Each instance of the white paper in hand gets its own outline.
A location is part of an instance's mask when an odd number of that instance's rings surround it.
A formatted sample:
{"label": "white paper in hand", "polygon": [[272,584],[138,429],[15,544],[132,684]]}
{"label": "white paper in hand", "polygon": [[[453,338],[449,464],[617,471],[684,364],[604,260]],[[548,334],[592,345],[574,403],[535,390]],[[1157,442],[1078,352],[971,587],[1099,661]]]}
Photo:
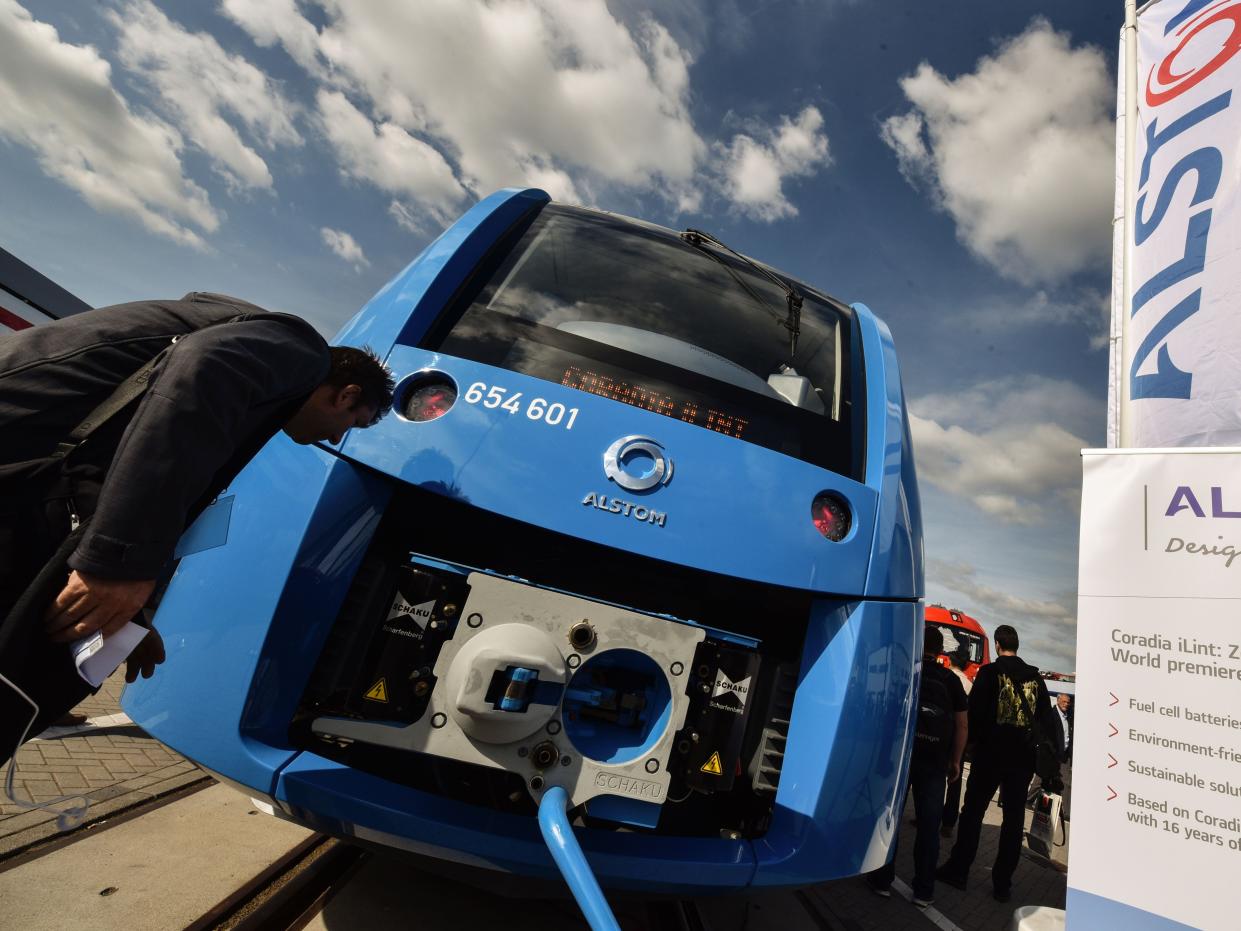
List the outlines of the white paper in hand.
{"label": "white paper in hand", "polygon": [[98,631],[73,643],[72,650],[77,670],[82,679],[96,689],[121,663],[147,634],[149,630],[130,621],[123,628],[106,638]]}

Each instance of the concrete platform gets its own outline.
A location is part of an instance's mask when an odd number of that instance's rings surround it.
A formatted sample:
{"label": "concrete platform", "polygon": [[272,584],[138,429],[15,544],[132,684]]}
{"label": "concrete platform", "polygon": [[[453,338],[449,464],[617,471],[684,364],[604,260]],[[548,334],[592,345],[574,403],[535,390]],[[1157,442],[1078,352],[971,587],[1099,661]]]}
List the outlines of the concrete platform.
{"label": "concrete platform", "polygon": [[[934,931],[1009,931],[1014,910],[1023,905],[1043,904],[1063,908],[1066,882],[1063,862],[1056,864],[1026,852],[1014,877],[1012,902],[1001,904],[992,899],[989,874],[998,839],[1000,809],[993,805],[987,814],[970,887],[964,892],[938,884],[934,908],[921,911],[909,902],[914,830],[908,823],[903,826],[895,887],[891,898],[879,898],[862,879],[840,880],[797,891],[784,890],[697,900],[698,910],[712,931]],[[551,931],[586,927],[572,902],[510,899],[481,888],[424,873],[399,856],[375,853],[306,927],[315,931],[342,931],[354,928],[418,927],[424,931],[455,931],[460,928],[497,927]],[[608,898],[624,931],[643,931],[649,927],[645,905],[639,900],[610,894]],[[941,857],[947,857],[948,839]]]}
{"label": "concrete platform", "polygon": [[[990,874],[998,843],[1001,809],[993,802],[985,815],[978,853],[970,873],[969,887],[963,892],[940,882],[936,884],[933,909],[919,910],[909,900],[913,869],[912,854],[915,830],[907,821],[902,827],[897,863],[897,880],[890,898],[881,898],[860,878],[826,883],[808,890],[839,925],[852,931],[929,931],[933,926],[945,931],[1009,931],[1014,910],[1022,905],[1044,905],[1064,909],[1067,880],[1067,846],[1055,848],[1052,860],[1036,855],[1023,845],[1023,854],[1012,881],[1012,901],[1002,904],[992,898]],[[946,860],[955,838],[941,839],[939,862]],[[1026,826],[1031,817],[1027,810]]]}
{"label": "concrete platform", "polygon": [[[86,714],[93,724],[75,729],[53,728],[23,746],[18,754],[15,793],[19,799],[44,801],[66,794],[84,794],[91,804],[87,819],[101,818],[207,778],[195,765],[134,726],[121,713],[119,701],[124,682],[122,671],[109,678],[97,694],[86,699],[74,710]],[[13,806],[0,792],[0,857],[57,835],[56,814]],[[0,767],[0,782],[7,775],[8,764]]]}
{"label": "concrete platform", "polygon": [[[227,787],[215,786],[0,874],[0,930],[90,927],[94,931],[182,927],[309,835],[303,828],[255,813],[248,799]],[[931,931],[999,931],[1010,927],[1012,912],[1021,905],[1065,906],[1066,847],[1055,848],[1050,861],[1027,851],[1014,877],[1011,903],[993,901],[989,874],[998,838],[1000,810],[994,803],[988,810],[969,888],[965,893],[938,883],[934,909],[918,910],[909,901],[914,828],[903,823],[893,897],[880,899],[862,879],[841,880],[794,892],[774,892],[699,901],[699,907],[714,931]],[[21,749],[18,784],[37,798],[83,790],[94,802],[90,817],[99,818],[207,778],[197,767],[130,725],[114,723],[122,680],[116,676],[80,709],[109,725],[74,734],[52,731]],[[503,926],[547,930],[585,927],[573,903],[507,899],[419,871],[400,858],[378,854],[370,859],[309,926],[315,930],[416,925],[423,929]],[[53,815],[0,807],[0,856],[57,834]],[[623,929],[636,931],[647,926],[645,905],[610,895]],[[942,840],[941,863],[953,841]]]}
{"label": "concrete platform", "polygon": [[306,829],[256,812],[247,797],[228,787],[216,785],[171,804],[0,873],[0,928],[42,931],[88,928],[92,931],[162,931],[186,926],[311,835]]}

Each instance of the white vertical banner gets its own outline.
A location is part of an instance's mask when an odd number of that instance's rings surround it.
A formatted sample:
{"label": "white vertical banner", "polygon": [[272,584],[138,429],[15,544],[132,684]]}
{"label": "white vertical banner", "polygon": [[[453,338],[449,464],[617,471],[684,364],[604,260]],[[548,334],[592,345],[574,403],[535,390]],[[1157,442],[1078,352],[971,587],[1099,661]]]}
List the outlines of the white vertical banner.
{"label": "white vertical banner", "polygon": [[1124,396],[1121,379],[1124,370],[1122,337],[1125,311],[1124,286],[1124,253],[1126,234],[1125,204],[1126,142],[1126,42],[1122,31],[1118,54],[1118,70],[1115,143],[1114,202],[1112,225],[1113,250],[1112,259],[1111,312],[1109,338],[1109,384],[1107,415],[1107,447],[1123,446],[1120,430],[1120,410]]}
{"label": "white vertical banner", "polygon": [[1136,447],[1241,445],[1241,203],[1241,0],[1157,0],[1144,8],[1138,18],[1136,145],[1128,170],[1137,173],[1135,213],[1125,225],[1133,260],[1125,270],[1131,295],[1121,377],[1128,382],[1130,401],[1121,411],[1122,445]]}
{"label": "white vertical banner", "polygon": [[1233,891],[1241,872],[1241,448],[1153,450],[1085,450],[1081,524],[1072,821],[1067,919],[1069,931],[1119,928],[1151,931],[1177,928],[1234,929],[1241,926]]}

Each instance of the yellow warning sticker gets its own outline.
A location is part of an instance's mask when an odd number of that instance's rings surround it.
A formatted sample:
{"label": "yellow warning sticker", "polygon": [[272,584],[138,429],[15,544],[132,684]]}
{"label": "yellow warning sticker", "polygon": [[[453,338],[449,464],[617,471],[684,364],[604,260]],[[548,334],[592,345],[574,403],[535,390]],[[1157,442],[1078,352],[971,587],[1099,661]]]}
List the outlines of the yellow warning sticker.
{"label": "yellow warning sticker", "polygon": [[708,774],[719,775],[723,775],[721,760],[717,750],[710,757],[701,767],[700,771]]}
{"label": "yellow warning sticker", "polygon": [[389,702],[385,678],[380,678],[364,695],[365,698],[373,701],[385,703]]}

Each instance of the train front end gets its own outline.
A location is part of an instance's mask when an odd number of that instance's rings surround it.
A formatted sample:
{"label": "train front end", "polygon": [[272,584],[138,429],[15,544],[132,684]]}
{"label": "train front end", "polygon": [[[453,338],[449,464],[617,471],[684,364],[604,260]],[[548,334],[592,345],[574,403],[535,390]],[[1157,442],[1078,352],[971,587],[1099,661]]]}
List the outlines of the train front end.
{"label": "train front end", "polygon": [[937,604],[926,605],[925,617],[926,625],[938,629],[943,637],[944,647],[938,658],[940,665],[951,666],[954,653],[964,658],[963,672],[972,681],[981,667],[991,661],[989,637],[980,623],[963,611]]}
{"label": "train front end", "polygon": [[129,688],[123,706],[142,728],[283,815],[328,833],[527,877],[557,875],[535,818],[540,799],[555,786],[566,791],[577,838],[604,886],[681,893],[810,883],[874,869],[887,859],[905,782],[922,627],[921,518],[899,373],[888,329],[862,305],[845,306],[699,235],[550,203],[542,191],[508,190],[480,202],[379,293],[338,335],[337,342],[376,349],[398,378],[395,410],[373,428],[349,432],[339,447],[299,447],[278,435],[184,537],[180,565],[156,616],[169,656],[154,678]]}

